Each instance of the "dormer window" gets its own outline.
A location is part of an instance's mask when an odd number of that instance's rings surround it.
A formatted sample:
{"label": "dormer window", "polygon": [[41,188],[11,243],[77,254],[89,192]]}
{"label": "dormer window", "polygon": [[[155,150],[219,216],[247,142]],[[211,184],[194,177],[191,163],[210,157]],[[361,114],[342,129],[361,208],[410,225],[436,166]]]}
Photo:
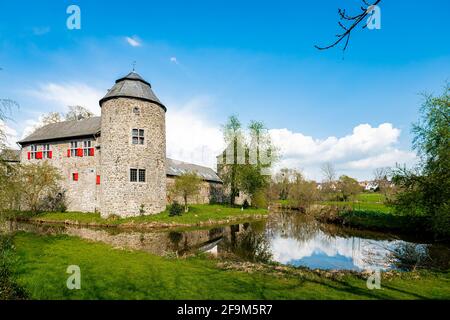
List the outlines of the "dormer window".
{"label": "dormer window", "polygon": [[144,129],[132,129],[132,144],[135,144],[144,145]]}

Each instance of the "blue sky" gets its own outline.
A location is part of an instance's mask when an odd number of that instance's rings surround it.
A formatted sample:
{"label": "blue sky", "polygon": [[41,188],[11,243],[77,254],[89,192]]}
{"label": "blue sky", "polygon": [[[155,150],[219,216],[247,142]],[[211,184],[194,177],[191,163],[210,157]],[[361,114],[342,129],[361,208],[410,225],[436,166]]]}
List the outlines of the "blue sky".
{"label": "blue sky", "polygon": [[[339,173],[351,174],[361,179],[370,178],[373,167],[405,162],[412,165],[410,124],[417,119],[421,92],[440,93],[445,81],[449,80],[450,62],[449,28],[446,19],[450,10],[450,2],[444,0],[426,1],[381,1],[381,30],[358,30],[352,34],[349,47],[344,54],[339,48],[323,51],[315,50],[314,44],[328,44],[338,31],[337,9],[343,2],[350,11],[358,10],[360,1],[231,1],[131,1],[123,2],[101,1],[48,1],[3,1],[0,5],[0,85],[0,96],[15,99],[20,103],[20,110],[11,114],[14,120],[7,123],[11,135],[19,138],[38,122],[43,112],[64,110],[68,104],[82,104],[99,113],[96,103],[117,78],[130,71],[132,62],[136,60],[136,70],[153,85],[155,92],[168,107],[168,154],[173,157],[211,166],[220,138],[220,126],[230,114],[238,114],[244,124],[253,119],[264,121],[281,146],[284,157],[279,165],[303,169],[310,178],[320,179],[319,166],[325,161],[334,161]],[[68,30],[66,26],[66,8],[73,3],[81,8],[81,30]]]}

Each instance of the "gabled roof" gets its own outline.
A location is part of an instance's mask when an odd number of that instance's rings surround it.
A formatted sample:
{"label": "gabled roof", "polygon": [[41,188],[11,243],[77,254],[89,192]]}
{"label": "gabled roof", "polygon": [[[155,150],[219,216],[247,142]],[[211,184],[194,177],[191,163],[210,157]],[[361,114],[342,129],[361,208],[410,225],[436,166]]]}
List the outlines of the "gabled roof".
{"label": "gabled roof", "polygon": [[222,181],[214,170],[210,168],[189,163],[171,159],[167,157],[166,166],[166,174],[170,176],[179,176],[184,173],[190,173],[195,172],[204,180],[222,183]]}
{"label": "gabled roof", "polygon": [[[101,117],[93,117],[84,120],[76,121],[68,121],[50,124],[38,129],[33,133],[19,142],[21,145],[38,142],[52,141],[83,137],[92,136],[100,132],[101,128]],[[222,181],[214,170],[210,168],[167,158],[166,167],[166,174],[170,176],[178,176],[184,173],[191,172],[195,172],[204,180],[221,183]],[[18,156],[18,151],[16,151]]]}
{"label": "gabled roof", "polygon": [[101,107],[102,103],[110,99],[122,97],[139,99],[155,103],[162,107],[166,112],[166,107],[161,103],[152,90],[150,83],[144,80],[140,75],[133,71],[126,76],[117,80],[115,84],[108,92],[99,102]]}
{"label": "gabled roof", "polygon": [[22,145],[26,143],[49,141],[88,136],[94,135],[100,132],[101,126],[101,117],[92,117],[87,119],[76,121],[66,121],[57,123],[49,124],[45,126],[38,129],[30,135],[18,142],[18,143]]}

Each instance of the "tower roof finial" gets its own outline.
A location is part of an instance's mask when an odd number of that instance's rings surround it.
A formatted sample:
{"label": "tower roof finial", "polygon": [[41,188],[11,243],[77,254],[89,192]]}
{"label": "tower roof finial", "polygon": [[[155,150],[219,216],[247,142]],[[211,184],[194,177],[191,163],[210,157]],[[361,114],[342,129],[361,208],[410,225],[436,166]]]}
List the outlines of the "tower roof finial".
{"label": "tower roof finial", "polygon": [[135,72],[136,62],[137,61],[133,61],[132,66],[132,71]]}

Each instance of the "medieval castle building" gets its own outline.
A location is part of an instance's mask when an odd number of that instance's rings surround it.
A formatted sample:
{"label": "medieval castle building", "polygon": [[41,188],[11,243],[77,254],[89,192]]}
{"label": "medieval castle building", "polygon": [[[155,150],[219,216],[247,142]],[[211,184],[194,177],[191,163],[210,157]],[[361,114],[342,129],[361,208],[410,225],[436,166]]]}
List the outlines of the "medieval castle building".
{"label": "medieval castle building", "polygon": [[117,80],[115,84],[100,101],[101,116],[78,121],[68,121],[50,124],[40,128],[21,141],[20,163],[36,163],[47,161],[59,169],[63,177],[62,186],[66,193],[69,211],[98,212],[104,217],[114,214],[123,217],[160,213],[171,200],[169,191],[177,176],[186,172],[196,172],[204,180],[199,196],[193,202],[201,203],[218,202],[222,201],[222,181],[212,169],[166,158],[166,131],[165,120],[166,108],[155,95],[150,84],[134,71]]}

